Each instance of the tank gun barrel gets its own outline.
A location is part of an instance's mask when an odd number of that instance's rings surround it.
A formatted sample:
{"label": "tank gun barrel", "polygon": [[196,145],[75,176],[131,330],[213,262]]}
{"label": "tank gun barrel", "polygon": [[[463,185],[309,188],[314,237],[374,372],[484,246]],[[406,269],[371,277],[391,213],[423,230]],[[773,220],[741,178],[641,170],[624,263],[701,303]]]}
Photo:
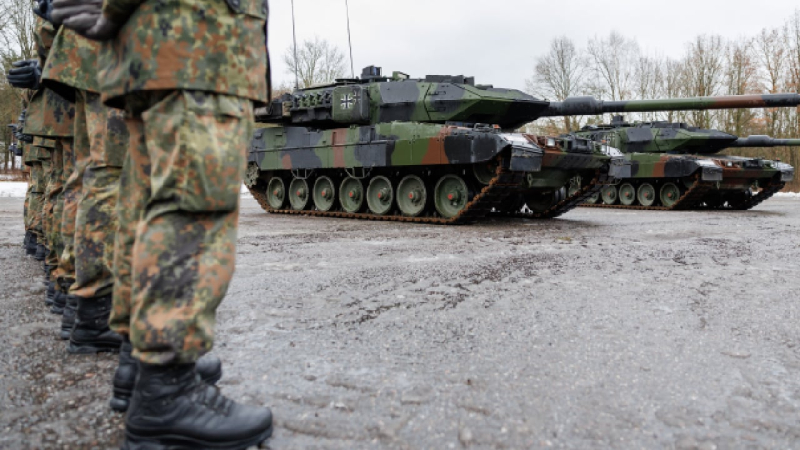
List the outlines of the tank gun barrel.
{"label": "tank gun barrel", "polygon": [[755,135],[753,136],[749,136],[745,138],[740,138],[731,145],[731,148],[764,147],[800,146],[800,139],[778,139],[762,135]]}
{"label": "tank gun barrel", "polygon": [[706,97],[618,101],[603,101],[590,96],[568,98],[562,102],[553,102],[542,112],[541,117],[571,116],[578,115],[594,115],[606,113],[621,113],[644,112],[706,110],[752,108],[795,107],[800,106],[800,94],[792,93],[782,93],[784,94],[741,95]]}

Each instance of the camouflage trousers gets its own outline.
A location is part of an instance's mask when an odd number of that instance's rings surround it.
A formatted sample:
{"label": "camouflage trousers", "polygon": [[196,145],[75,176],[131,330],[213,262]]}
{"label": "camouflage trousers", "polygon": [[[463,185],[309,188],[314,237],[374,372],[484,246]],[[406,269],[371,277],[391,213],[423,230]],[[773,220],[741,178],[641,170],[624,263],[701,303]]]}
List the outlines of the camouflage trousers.
{"label": "camouflage trousers", "polygon": [[130,146],[123,170],[118,208],[120,224],[116,241],[114,303],[111,321],[112,328],[119,333],[129,335],[134,347],[134,355],[143,362],[157,364],[193,362],[212,348],[217,308],[227,291],[234,269],[240,190],[246,164],[247,146],[253,127],[253,113],[251,101],[237,97],[192,91],[145,92],[126,99]]}
{"label": "camouflage trousers", "polygon": [[74,125],[73,151],[71,161],[71,172],[66,172],[68,166],[66,156],[64,160],[65,172],[69,174],[62,193],[64,202],[61,231],[64,248],[59,258],[59,265],[57,276],[59,283],[72,284],[75,280],[75,246],[76,224],[78,209],[78,202],[81,196],[83,187],[83,176],[90,159],[90,137],[86,127],[88,122],[98,123],[99,119],[92,114],[93,109],[88,104],[101,105],[99,95],[81,91],[76,91],[76,99]]}
{"label": "camouflage trousers", "polygon": [[49,235],[52,225],[52,217],[50,213],[48,193],[52,187],[52,182],[54,167],[52,159],[55,142],[54,140],[36,137],[34,144],[39,147],[39,157],[42,167],[42,178],[43,188],[41,198],[41,206],[42,238],[40,243],[50,248]]}
{"label": "camouflage trousers", "polygon": [[[57,262],[57,267],[51,274],[51,279],[58,280],[74,280],[72,273],[65,270],[65,261],[63,260],[65,247],[65,235],[64,226],[65,209],[69,206],[66,202],[66,189],[69,179],[74,171],[74,167],[75,157],[73,147],[74,145],[73,138],[63,138],[58,141],[61,148],[61,161],[62,165],[61,182],[62,187],[57,196],[54,211],[54,228],[57,228],[57,233],[55,229],[53,234],[57,234],[57,239],[51,250],[56,252]],[[60,283],[56,283],[56,290],[61,291]]]}
{"label": "camouflage trousers", "polygon": [[[61,213],[59,209],[59,198],[63,190],[64,178],[63,167],[64,141],[70,141],[71,146],[71,138],[56,138],[55,145],[51,153],[51,174],[48,180],[47,189],[45,193],[45,229],[46,237],[49,247],[49,251],[46,257],[45,264],[54,267],[58,265],[58,257],[63,247],[61,239]],[[61,205],[63,210],[63,202]]]}
{"label": "camouflage trousers", "polygon": [[76,218],[75,247],[75,282],[70,290],[71,294],[85,298],[92,298],[111,294],[114,282],[112,270],[113,266],[114,243],[117,227],[116,206],[119,193],[119,180],[128,145],[129,138],[122,111],[106,107],[99,100],[99,96],[92,94],[86,94],[86,123],[85,132],[89,142],[90,156],[88,163],[84,170],[82,191],[78,201]]}
{"label": "camouflage trousers", "polygon": [[26,219],[26,229],[37,235],[39,242],[43,243],[42,222],[42,208],[44,192],[46,184],[44,177],[44,170],[41,161],[36,161],[29,164],[30,168],[30,185],[29,189],[30,197]]}

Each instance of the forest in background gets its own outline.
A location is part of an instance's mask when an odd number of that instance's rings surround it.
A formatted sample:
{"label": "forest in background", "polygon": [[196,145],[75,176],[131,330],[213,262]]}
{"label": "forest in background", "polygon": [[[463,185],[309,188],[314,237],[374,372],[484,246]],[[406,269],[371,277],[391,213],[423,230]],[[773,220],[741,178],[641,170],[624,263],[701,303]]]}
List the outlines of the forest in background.
{"label": "forest in background", "polygon": [[[743,36],[733,40],[712,34],[703,34],[685,43],[684,57],[672,58],[643,51],[636,40],[619,31],[596,37],[580,45],[566,36],[553,38],[547,53],[536,57],[533,69],[520,69],[531,74],[525,82],[526,90],[535,96],[556,101],[572,96],[591,95],[604,100],[629,100],[653,98],[800,92],[800,8],[780,28],[764,28],[757,36]],[[35,24],[31,0],[0,0],[0,152],[0,168],[10,168],[12,162],[5,150],[12,136],[5,125],[15,121],[21,109],[21,91],[7,85],[5,74],[13,61],[35,57],[33,33]],[[694,126],[719,129],[739,136],[764,134],[779,138],[800,137],[800,108],[628,114],[627,121],[682,121]],[[290,67],[298,67],[300,85],[328,82],[344,74],[344,55],[336,46],[318,38],[300,45],[297,66],[290,48],[282,55]],[[609,122],[611,115],[542,119],[525,127],[525,131],[543,134],[558,134],[590,124]],[[779,159],[800,168],[800,149],[777,148],[773,149],[736,149],[735,154]],[[800,192],[800,176],[788,188]],[[289,87],[279,85],[277,91]]]}
{"label": "forest in background", "polygon": [[[732,41],[713,34],[701,35],[686,43],[684,56],[678,59],[643,52],[636,40],[614,30],[607,36],[592,38],[581,47],[565,35],[551,40],[548,53],[537,57],[532,76],[526,80],[526,91],[538,97],[559,101],[572,96],[590,95],[605,100],[635,100],[639,99],[800,92],[800,10],[796,10],[780,28],[764,29],[756,36],[744,36]],[[778,138],[800,138],[800,108],[776,108],[756,110],[743,109],[693,112],[633,113],[626,116],[628,122],[662,120],[687,123],[692,126],[717,129],[739,136],[768,135]],[[590,124],[607,123],[612,115],[599,116],[541,119],[525,127],[525,131],[542,134],[558,134]],[[733,154],[782,160],[796,167],[800,167],[800,148],[764,148],[729,150]],[[800,191],[799,175],[787,190]]]}

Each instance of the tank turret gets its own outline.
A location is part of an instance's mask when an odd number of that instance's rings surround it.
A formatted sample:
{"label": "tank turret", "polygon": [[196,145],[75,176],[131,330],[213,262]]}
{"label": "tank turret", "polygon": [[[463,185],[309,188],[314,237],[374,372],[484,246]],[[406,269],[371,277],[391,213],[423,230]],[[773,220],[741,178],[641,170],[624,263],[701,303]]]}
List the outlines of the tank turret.
{"label": "tank turret", "polygon": [[391,77],[384,76],[380,67],[371,66],[365,68],[360,79],[342,79],[333,84],[297,90],[279,97],[257,115],[260,122],[328,128],[350,124],[363,125],[399,121],[444,124],[450,122],[497,125],[503,129],[514,129],[542,117],[581,115],[593,115],[618,112],[645,112],[800,106],[800,94],[777,94],[624,101],[604,101],[589,97],[569,98],[562,102],[551,102],[537,98],[518,90],[476,84],[473,77],[442,75],[430,75],[420,79],[413,79],[401,72],[394,72]]}
{"label": "tank turret", "polygon": [[661,153],[684,154],[715,154],[730,148],[800,146],[800,139],[777,139],[767,136],[753,136],[742,138],[717,130],[693,127],[685,123],[660,121],[654,122],[626,123],[621,116],[615,116],[610,124],[585,126],[581,131],[574,133],[584,138],[604,142],[626,153]]}

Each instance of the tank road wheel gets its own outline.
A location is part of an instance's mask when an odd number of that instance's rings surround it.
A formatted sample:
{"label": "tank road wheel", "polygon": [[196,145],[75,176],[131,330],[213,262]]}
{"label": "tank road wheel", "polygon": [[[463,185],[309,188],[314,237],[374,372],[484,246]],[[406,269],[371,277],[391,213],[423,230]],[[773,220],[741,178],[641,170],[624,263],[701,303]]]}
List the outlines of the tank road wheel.
{"label": "tank road wheel", "polygon": [[282,179],[278,177],[274,177],[270,179],[266,192],[268,204],[272,209],[279,210],[283,209],[286,199],[286,194],[285,185]]}
{"label": "tank road wheel", "polygon": [[634,204],[636,200],[636,189],[631,183],[625,183],[620,186],[619,191],[619,199],[621,204],[624,205],[629,206]]}
{"label": "tank road wheel", "polygon": [[681,193],[679,188],[676,184],[669,182],[671,183],[666,183],[661,187],[660,194],[660,198],[662,205],[668,208],[674,206],[681,197]]}
{"label": "tank road wheel", "polygon": [[638,191],[637,198],[640,204],[644,206],[652,206],[655,202],[656,198],[656,194],[655,189],[650,183],[644,183],[638,187]]}
{"label": "tank road wheel", "polygon": [[612,205],[616,204],[619,198],[618,193],[616,186],[606,186],[601,189],[601,197],[604,204],[608,205]]}
{"label": "tank road wheel", "polygon": [[297,210],[304,210],[308,208],[311,196],[308,184],[305,179],[294,178],[290,184],[289,189],[289,199],[292,209]]}
{"label": "tank road wheel", "polygon": [[371,180],[366,192],[366,199],[369,210],[378,215],[384,215],[389,213],[392,209],[394,198],[394,191],[388,178],[381,176],[377,176]]}
{"label": "tank road wheel", "polygon": [[492,160],[484,162],[473,164],[473,172],[475,177],[480,184],[486,186],[490,184],[491,180],[495,178],[497,172],[498,162],[496,159],[492,159]]}
{"label": "tank road wheel", "polygon": [[465,207],[471,198],[466,182],[459,176],[450,174],[442,177],[437,183],[435,187],[434,197],[436,209],[443,218],[452,218],[458,215]]}
{"label": "tank road wheel", "polygon": [[530,210],[537,213],[544,212],[565,199],[566,190],[563,188],[552,191],[536,192],[536,191],[524,194],[525,203]]}
{"label": "tank road wheel", "polygon": [[416,176],[412,175],[408,175],[402,179],[398,185],[397,192],[397,200],[398,206],[403,214],[407,216],[414,217],[418,216],[424,211],[427,204],[427,191],[423,180]]}
{"label": "tank road wheel", "polygon": [[358,179],[351,177],[347,177],[342,182],[340,186],[339,197],[340,204],[345,211],[351,213],[357,213],[362,209],[364,202],[364,190],[362,182]]}
{"label": "tank road wheel", "polygon": [[328,176],[322,176],[317,179],[314,186],[313,195],[314,204],[318,210],[326,212],[331,210],[333,208],[336,198],[336,192],[334,183]]}

